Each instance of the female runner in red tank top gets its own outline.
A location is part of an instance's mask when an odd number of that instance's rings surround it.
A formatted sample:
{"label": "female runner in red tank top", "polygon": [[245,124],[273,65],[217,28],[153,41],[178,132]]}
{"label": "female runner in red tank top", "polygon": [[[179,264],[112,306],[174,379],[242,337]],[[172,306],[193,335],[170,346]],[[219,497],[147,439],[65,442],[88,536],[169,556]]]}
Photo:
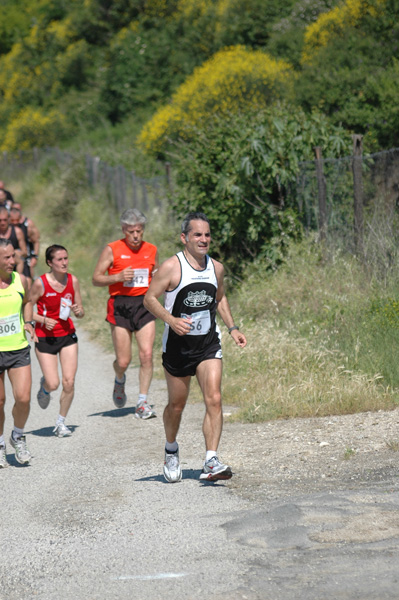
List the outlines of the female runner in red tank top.
{"label": "female runner in red tank top", "polygon": [[78,278],[68,273],[68,254],[66,249],[62,246],[55,244],[47,248],[45,256],[50,271],[35,280],[31,289],[31,297],[32,303],[37,305],[33,317],[36,322],[36,333],[39,341],[35,344],[36,353],[43,375],[37,397],[40,407],[44,409],[49,405],[51,392],[57,389],[60,383],[58,371],[58,354],[60,362],[62,375],[62,390],[60,398],[60,410],[53,433],[59,437],[69,436],[72,432],[65,424],[65,420],[71,405],[74,395],[74,385],[78,362],[78,351],[77,338],[74,325],[70,315],[71,311],[77,318],[82,318],[84,314]]}

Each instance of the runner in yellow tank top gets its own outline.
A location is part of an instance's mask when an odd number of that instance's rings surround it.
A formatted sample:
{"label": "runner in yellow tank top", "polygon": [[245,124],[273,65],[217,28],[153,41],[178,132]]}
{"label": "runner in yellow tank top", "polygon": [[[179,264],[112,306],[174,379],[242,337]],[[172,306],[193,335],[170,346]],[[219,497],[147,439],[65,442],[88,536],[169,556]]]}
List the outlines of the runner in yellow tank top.
{"label": "runner in yellow tank top", "polygon": [[0,238],[0,469],[8,466],[4,433],[5,414],[4,410],[5,400],[5,372],[7,371],[11,384],[14,398],[13,416],[14,420],[14,426],[10,439],[10,444],[14,448],[16,460],[23,465],[29,463],[31,455],[27,447],[24,432],[24,428],[29,414],[31,390],[31,372],[30,347],[26,337],[27,330],[32,340],[37,341],[34,329],[32,304],[29,297],[27,281],[25,277],[14,272],[15,262],[15,251],[10,241]]}

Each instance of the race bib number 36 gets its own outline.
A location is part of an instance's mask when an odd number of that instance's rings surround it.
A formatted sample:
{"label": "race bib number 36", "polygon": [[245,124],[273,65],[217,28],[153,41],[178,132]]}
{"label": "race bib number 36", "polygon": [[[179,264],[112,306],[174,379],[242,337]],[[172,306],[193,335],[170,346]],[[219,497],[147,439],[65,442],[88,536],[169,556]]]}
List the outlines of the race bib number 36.
{"label": "race bib number 36", "polygon": [[125,281],[123,285],[125,287],[148,287],[149,283],[148,284],[149,276],[149,269],[134,269],[134,277],[129,281]]}
{"label": "race bib number 36", "polygon": [[192,320],[190,327],[190,332],[186,335],[194,335],[198,336],[201,335],[205,335],[209,332],[211,325],[210,312],[209,310],[205,310],[188,315],[183,313],[181,316],[183,318],[191,318]]}
{"label": "race bib number 36", "polygon": [[10,336],[20,332],[21,331],[20,322],[20,318],[19,314],[15,314],[7,317],[0,318],[0,337]]}

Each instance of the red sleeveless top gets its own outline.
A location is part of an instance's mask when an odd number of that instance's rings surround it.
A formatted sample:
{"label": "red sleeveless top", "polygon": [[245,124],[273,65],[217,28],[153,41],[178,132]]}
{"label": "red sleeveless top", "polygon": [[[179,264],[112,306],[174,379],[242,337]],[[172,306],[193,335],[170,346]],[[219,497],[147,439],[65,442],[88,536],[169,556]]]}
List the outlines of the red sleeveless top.
{"label": "red sleeveless top", "polygon": [[118,273],[127,267],[133,267],[135,274],[131,282],[118,282],[109,286],[109,292],[111,297],[120,295],[127,296],[140,296],[145,294],[151,281],[153,271],[155,267],[155,263],[157,250],[156,246],[145,241],[144,240],[138,250],[132,250],[127,244],[124,239],[108,244],[112,251],[113,255],[113,264],[108,270],[109,275]]}
{"label": "red sleeveless top", "polygon": [[35,331],[38,337],[59,337],[68,335],[76,331],[71,317],[65,320],[59,318],[61,301],[62,298],[70,300],[73,305],[75,295],[73,286],[72,275],[67,273],[67,283],[62,293],[58,292],[51,287],[45,274],[40,277],[44,288],[44,292],[37,302],[37,313],[42,316],[51,318],[57,320],[57,323],[51,332],[45,328],[44,324],[36,323]]}

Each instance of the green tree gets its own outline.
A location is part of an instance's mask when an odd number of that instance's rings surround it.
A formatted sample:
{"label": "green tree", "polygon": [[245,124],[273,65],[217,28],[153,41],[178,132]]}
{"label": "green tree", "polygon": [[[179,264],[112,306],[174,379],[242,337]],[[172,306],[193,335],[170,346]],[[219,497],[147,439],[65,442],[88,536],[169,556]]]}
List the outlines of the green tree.
{"label": "green tree", "polygon": [[5,54],[11,50],[13,43],[20,39],[28,33],[30,24],[30,18],[25,9],[26,0],[5,0],[0,5],[0,55]]}
{"label": "green tree", "polygon": [[107,106],[107,114],[112,122],[120,121],[132,112],[135,107],[146,106],[150,103],[156,103],[162,100],[170,94],[173,81],[171,62],[174,50],[167,26],[163,28],[151,28],[147,30],[140,27],[126,28],[118,34],[109,49],[106,62],[106,69],[101,90],[101,98]]}
{"label": "green tree", "polygon": [[319,15],[327,12],[343,0],[299,0],[293,5],[289,15],[284,16],[274,23],[271,29],[270,37],[267,43],[267,49],[272,55],[289,61],[296,68],[300,67],[305,31],[307,27],[318,19]]}
{"label": "green tree", "polygon": [[178,187],[173,196],[174,210],[179,217],[192,210],[200,210],[206,213],[216,234],[216,255],[223,259],[233,273],[238,275],[246,262],[259,258],[265,261],[273,268],[283,260],[284,252],[290,238],[299,235],[300,229],[295,197],[288,193],[288,185],[296,179],[299,161],[313,158],[313,146],[321,145],[325,156],[337,156],[347,153],[350,137],[342,128],[334,127],[320,114],[307,115],[291,106],[279,105],[263,111],[247,112],[228,118],[215,118],[203,128],[193,130],[189,144],[182,142],[175,144],[171,157]]}
{"label": "green tree", "polygon": [[284,3],[279,0],[270,0],[266,2],[263,0],[247,0],[243,3],[242,0],[230,0],[227,4],[220,19],[220,26],[216,38],[218,49],[225,46],[241,44],[254,48],[266,48],[276,23],[289,16],[297,0],[286,0]]}
{"label": "green tree", "polygon": [[296,99],[307,111],[316,107],[330,117],[336,124],[341,123],[347,128],[367,135],[368,145],[374,150],[399,145],[398,118],[395,100],[399,90],[399,71],[397,65],[399,54],[399,24],[397,17],[399,6],[398,0],[387,0],[387,2],[375,4],[378,9],[378,15],[366,13],[357,21],[351,24],[345,23],[336,31],[332,28],[326,32],[328,42],[315,50],[302,66],[302,71],[296,81]]}

